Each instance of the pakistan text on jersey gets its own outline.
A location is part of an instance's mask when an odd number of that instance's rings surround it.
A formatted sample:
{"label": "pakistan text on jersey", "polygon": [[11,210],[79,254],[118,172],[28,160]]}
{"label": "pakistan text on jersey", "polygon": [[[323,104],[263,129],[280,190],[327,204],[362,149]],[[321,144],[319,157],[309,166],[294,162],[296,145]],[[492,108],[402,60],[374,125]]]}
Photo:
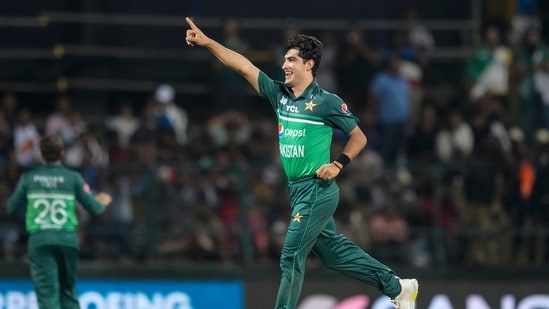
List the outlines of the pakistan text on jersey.
{"label": "pakistan text on jersey", "polygon": [[35,182],[39,183],[44,187],[50,188],[54,188],[57,187],[57,184],[62,183],[64,183],[64,177],[62,176],[42,175],[34,175],[32,180]]}
{"label": "pakistan text on jersey", "polygon": [[305,149],[304,145],[281,144],[280,144],[280,153],[282,157],[289,158],[303,158],[305,155]]}

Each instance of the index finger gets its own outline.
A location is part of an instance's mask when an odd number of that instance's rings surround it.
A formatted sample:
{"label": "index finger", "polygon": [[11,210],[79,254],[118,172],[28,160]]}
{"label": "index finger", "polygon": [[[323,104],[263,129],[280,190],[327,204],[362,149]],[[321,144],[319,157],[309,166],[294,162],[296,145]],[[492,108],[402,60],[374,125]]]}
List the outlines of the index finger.
{"label": "index finger", "polygon": [[198,28],[191,19],[192,18],[186,17],[186,21],[189,25],[191,28],[191,29],[195,30],[198,29]]}

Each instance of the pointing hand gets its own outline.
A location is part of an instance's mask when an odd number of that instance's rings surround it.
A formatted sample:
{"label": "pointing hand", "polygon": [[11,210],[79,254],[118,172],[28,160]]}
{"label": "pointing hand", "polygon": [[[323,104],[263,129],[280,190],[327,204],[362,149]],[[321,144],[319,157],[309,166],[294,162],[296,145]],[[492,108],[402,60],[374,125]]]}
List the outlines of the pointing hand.
{"label": "pointing hand", "polygon": [[207,43],[209,39],[195,24],[189,17],[186,17],[186,21],[188,24],[190,28],[186,32],[186,43],[191,46],[198,45],[198,46],[202,46],[206,44]]}

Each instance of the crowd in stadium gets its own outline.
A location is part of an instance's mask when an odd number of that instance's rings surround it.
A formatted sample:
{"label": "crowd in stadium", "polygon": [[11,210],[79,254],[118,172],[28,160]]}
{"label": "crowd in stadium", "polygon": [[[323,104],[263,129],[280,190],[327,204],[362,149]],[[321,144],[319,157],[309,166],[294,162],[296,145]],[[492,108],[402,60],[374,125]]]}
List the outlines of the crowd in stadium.
{"label": "crowd in stadium", "polygon": [[[387,46],[372,46],[362,29],[354,24],[341,37],[327,31],[315,34],[324,44],[322,63],[317,79],[323,88],[339,94],[358,117],[368,138],[368,148],[340,174],[341,203],[336,214],[338,229],[368,252],[389,264],[429,267],[439,266],[441,249],[445,263],[468,266],[541,265],[549,261],[549,130],[549,49],[535,21],[515,30],[486,24],[479,43],[461,63],[460,79],[452,86],[454,96],[438,96],[428,91],[436,70],[430,58],[438,43],[413,10],[406,15],[410,28],[395,32]],[[167,262],[217,261],[240,263],[248,247],[257,263],[277,263],[289,216],[286,188],[278,157],[276,122],[271,114],[253,113],[259,103],[264,111],[269,103],[248,99],[251,90],[243,79],[212,60],[210,84],[217,94],[200,118],[190,114],[191,102],[180,102],[175,88],[165,83],[138,101],[117,102],[117,113],[91,117],[77,109],[69,92],[57,96],[49,113],[35,113],[32,103],[20,101],[18,92],[2,93],[0,111],[0,198],[5,201],[21,172],[40,163],[38,140],[46,134],[61,134],[66,145],[65,164],[80,171],[93,191],[109,192],[114,200],[104,216],[91,217],[82,212],[80,221],[83,260],[100,260]],[[24,260],[26,239],[23,216],[8,217],[0,211],[1,260]],[[229,18],[224,24],[222,42],[233,49],[254,58],[254,44],[239,33],[238,20]],[[300,32],[293,24],[281,30],[280,46],[272,46],[269,68],[279,68],[284,40]],[[346,137],[334,131],[335,148],[343,146]]]}

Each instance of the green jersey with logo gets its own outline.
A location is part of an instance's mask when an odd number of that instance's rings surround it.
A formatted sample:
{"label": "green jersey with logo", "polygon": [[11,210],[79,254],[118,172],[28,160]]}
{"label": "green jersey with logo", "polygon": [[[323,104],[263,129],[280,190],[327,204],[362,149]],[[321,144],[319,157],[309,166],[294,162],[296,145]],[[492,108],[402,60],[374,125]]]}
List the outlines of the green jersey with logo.
{"label": "green jersey with logo", "polygon": [[277,114],[280,154],[282,165],[289,180],[294,180],[305,176],[314,175],[317,169],[322,165],[330,162],[330,150],[334,127],[348,134],[357,126],[358,120],[350,111],[341,98],[320,88],[316,80],[310,84],[300,97],[295,98],[291,90],[281,82],[272,80],[262,71],[259,76],[259,93],[269,100]]}
{"label": "green jersey with logo", "polygon": [[[61,165],[53,164],[45,164],[23,174],[19,180],[14,192],[8,200],[7,207],[8,213],[12,213],[21,207],[25,207],[25,221],[26,229],[31,236],[38,239],[33,243],[44,244],[54,244],[72,246],[77,246],[75,232],[78,226],[78,221],[75,206],[78,201],[89,213],[98,214],[104,210],[104,205],[97,201],[90,191],[80,174]],[[33,235],[40,235],[38,238]]]}

